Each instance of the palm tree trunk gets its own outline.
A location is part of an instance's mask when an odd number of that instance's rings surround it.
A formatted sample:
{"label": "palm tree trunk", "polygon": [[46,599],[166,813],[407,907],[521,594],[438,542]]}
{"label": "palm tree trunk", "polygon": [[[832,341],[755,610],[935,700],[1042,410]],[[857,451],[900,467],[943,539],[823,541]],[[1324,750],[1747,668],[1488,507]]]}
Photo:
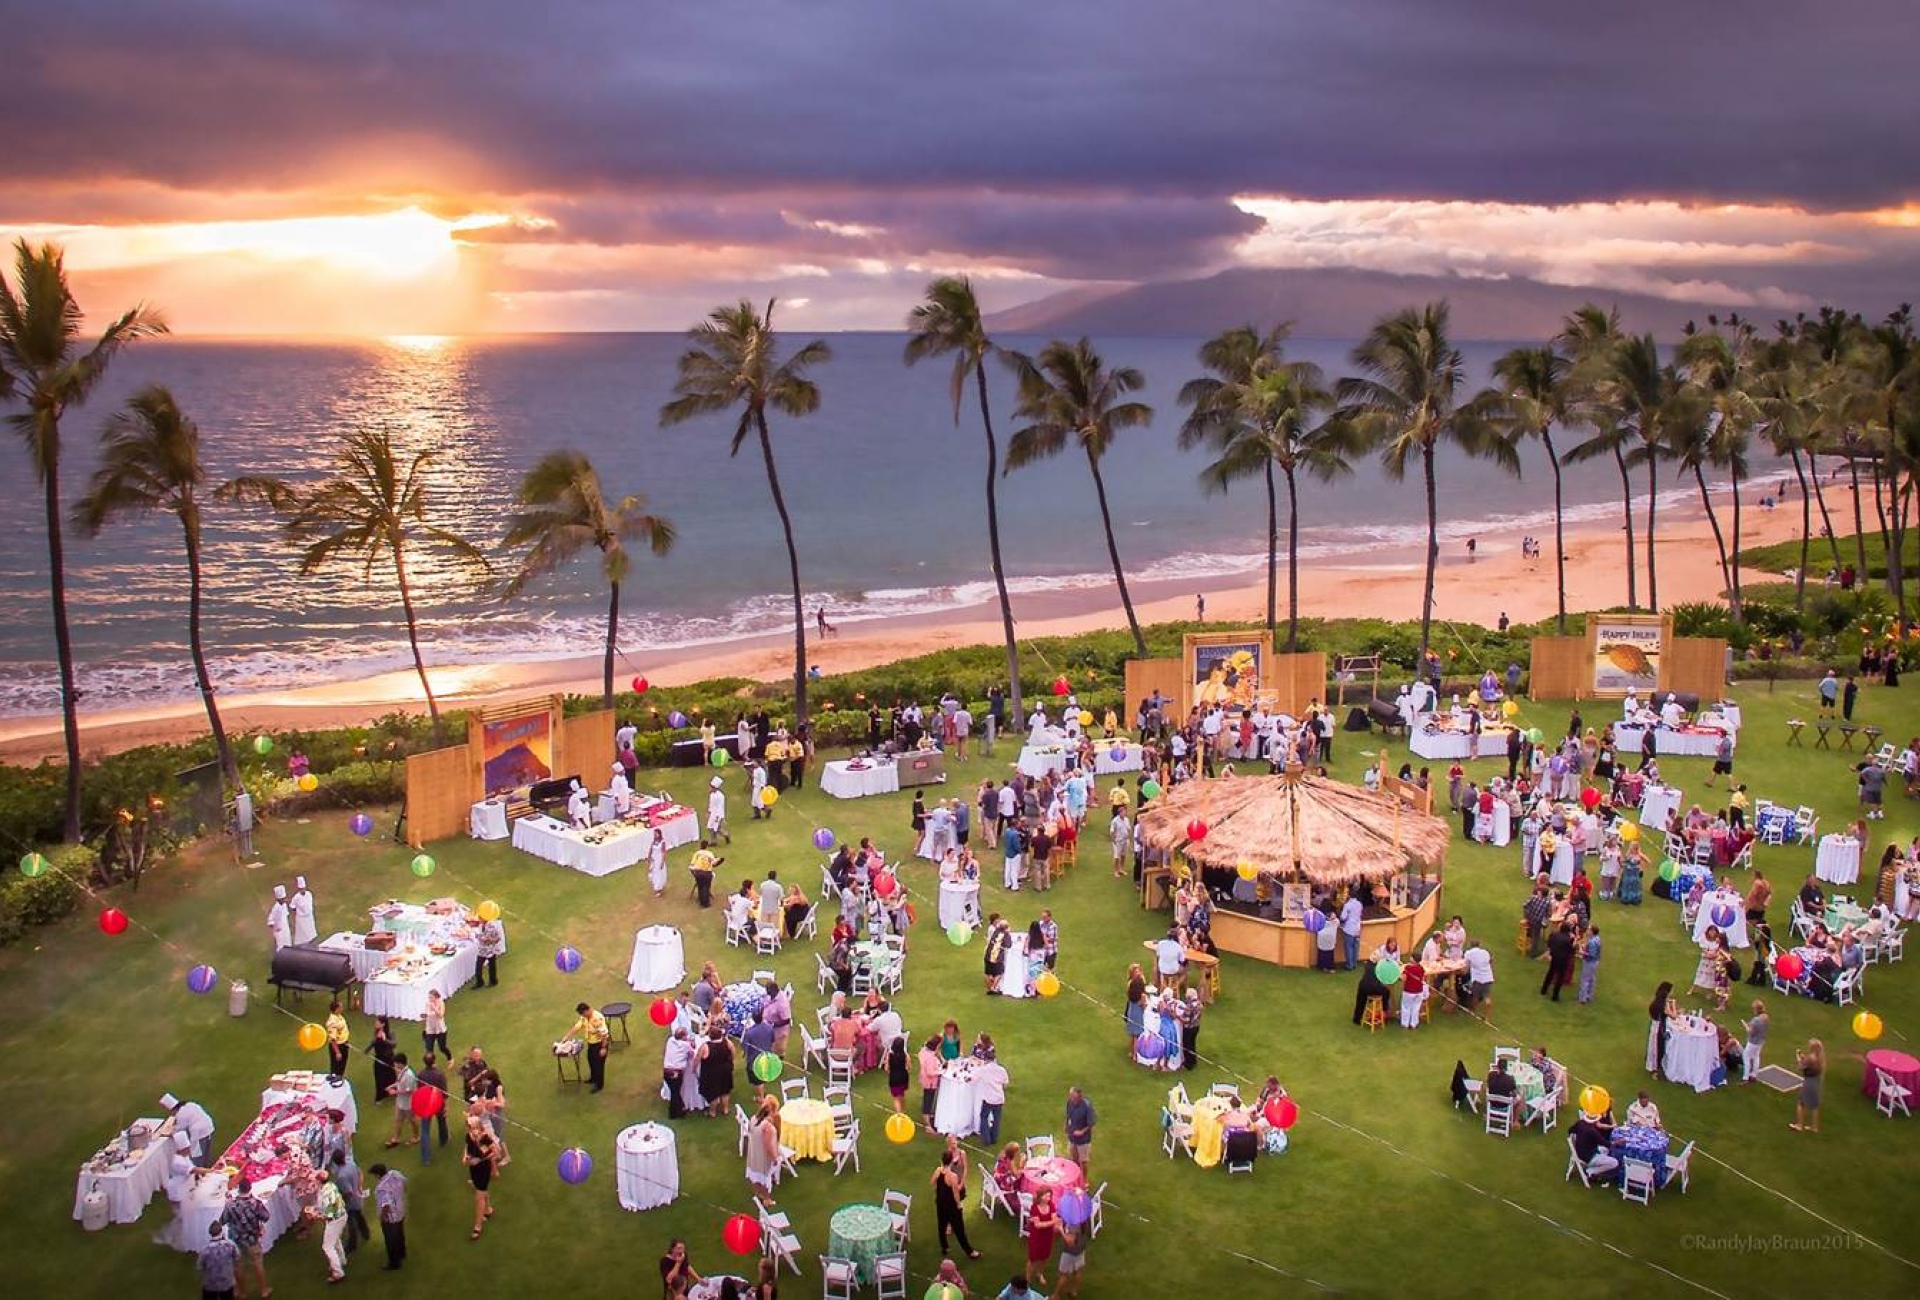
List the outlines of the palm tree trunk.
{"label": "palm tree trunk", "polygon": [[1741,482],[1737,457],[1729,466],[1733,490],[1732,531],[1730,561],[1731,580],[1730,607],[1734,623],[1739,626],[1744,621],[1743,602],[1740,579],[1740,549],[1742,529]]}
{"label": "palm tree trunk", "polygon": [[1811,495],[1808,488],[1806,475],[1798,447],[1793,447],[1790,453],[1802,500],[1802,529],[1800,558],[1796,576],[1795,607],[1796,615],[1804,612],[1806,572],[1810,557],[1811,529]]}
{"label": "palm tree trunk", "polygon": [[230,742],[221,719],[205,656],[202,635],[202,582],[198,509],[189,502],[181,517],[189,578],[189,646],[198,688],[201,694],[221,771],[230,788],[238,791],[242,783]]}
{"label": "palm tree trunk", "polygon": [[603,708],[609,711],[614,710],[614,673],[620,601],[620,585],[618,581],[610,581],[610,598],[603,664]]}
{"label": "palm tree trunk", "polygon": [[1730,591],[1731,583],[1727,549],[1716,512],[1711,503],[1710,495],[1700,463],[1696,460],[1692,466],[1707,518],[1714,537],[1724,584]]}
{"label": "palm tree trunk", "polygon": [[1267,457],[1263,465],[1267,502],[1267,626],[1270,636],[1276,627],[1278,525],[1276,491],[1272,457]]}
{"label": "palm tree trunk", "polygon": [[984,360],[976,358],[975,377],[987,448],[986,495],[991,564],[1001,610],[1013,719],[1024,719],[1018,648],[1014,619],[1004,573],[997,509],[998,454],[996,437],[991,422]]}
{"label": "palm tree trunk", "polygon": [[1626,551],[1627,601],[1629,610],[1638,610],[1634,522],[1632,511],[1632,486],[1622,447],[1617,441],[1613,448],[1614,455],[1623,486],[1623,508]]}
{"label": "palm tree trunk", "polygon": [[1886,415],[1887,435],[1885,459],[1894,509],[1890,510],[1886,544],[1888,584],[1894,599],[1899,630],[1904,634],[1907,624],[1902,547],[1904,539],[1904,527],[1900,517],[1901,501],[1896,436],[1898,411],[1896,400],[1889,396]]}
{"label": "palm tree trunk", "polygon": [[1553,477],[1556,556],[1557,634],[1565,637],[1567,615],[1564,534],[1564,514],[1562,494],[1562,470],[1550,432],[1550,425],[1542,425],[1541,436],[1549,459]]}
{"label": "palm tree trunk", "polygon": [[[51,601],[61,695],[62,720],[67,763],[63,833],[66,843],[77,844],[81,839],[81,756],[73,652],[67,614],[63,535],[59,493],[58,430],[55,425],[45,440],[48,450],[44,490]],[[40,418],[53,425],[53,417],[44,413]]]}
{"label": "palm tree trunk", "polygon": [[1110,558],[1127,621],[1139,656],[1145,659],[1147,652],[1143,636],[1129,594],[1111,523],[1109,508],[1097,458],[1090,453],[1087,458],[1095,485],[1098,504]]}
{"label": "palm tree trunk", "polygon": [[1863,589],[1868,580],[1868,568],[1864,544],[1865,533],[1862,496],[1857,456],[1851,454],[1847,457],[1853,497],[1853,510],[1855,527],[1856,571],[1856,586]]}
{"label": "palm tree trunk", "polygon": [[778,516],[781,522],[789,562],[795,633],[794,690],[796,727],[808,719],[806,688],[806,651],[803,600],[797,554],[789,514],[779,482],[764,411],[756,408],[755,420],[766,473]]}
{"label": "palm tree trunk", "polygon": [[1646,545],[1648,564],[1648,610],[1658,613],[1656,543],[1657,468],[1653,445],[1648,447],[1648,484],[1649,498],[1647,512],[1647,524]]}
{"label": "palm tree trunk", "polygon": [[1288,554],[1289,562],[1288,595],[1289,625],[1287,653],[1297,653],[1297,638],[1299,605],[1298,582],[1298,539],[1297,486],[1295,471],[1289,466],[1286,471],[1289,514],[1288,529]]}
{"label": "palm tree trunk", "polygon": [[1832,525],[1830,512],[1824,497],[1824,491],[1817,466],[1817,454],[1810,448],[1807,454],[1808,476],[1812,482],[1815,500],[1819,507],[1831,553],[1833,568],[1837,572],[1841,563],[1841,559],[1837,537]]}
{"label": "palm tree trunk", "polygon": [[1433,445],[1429,442],[1422,447],[1423,472],[1425,487],[1428,529],[1420,639],[1420,664],[1425,664],[1430,647],[1430,635],[1439,549],[1437,534],[1437,493]]}
{"label": "palm tree trunk", "polygon": [[433,693],[418,638],[416,615],[412,601],[402,545],[396,540],[394,546],[394,560],[411,652],[429,711],[436,746],[444,744],[444,735],[437,701]]}

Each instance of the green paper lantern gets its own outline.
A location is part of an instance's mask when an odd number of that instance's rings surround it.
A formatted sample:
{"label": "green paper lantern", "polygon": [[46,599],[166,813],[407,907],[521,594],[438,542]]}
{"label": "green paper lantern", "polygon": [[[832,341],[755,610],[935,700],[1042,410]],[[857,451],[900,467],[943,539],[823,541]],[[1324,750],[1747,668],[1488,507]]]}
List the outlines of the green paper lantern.
{"label": "green paper lantern", "polygon": [[1382,983],[1390,986],[1396,984],[1402,977],[1402,968],[1399,962],[1391,958],[1383,958],[1376,964],[1375,971],[1377,977]]}
{"label": "green paper lantern", "polygon": [[1157,781],[1149,779],[1141,785],[1141,793],[1144,799],[1150,800],[1158,796],[1161,791],[1161,787]]}
{"label": "green paper lantern", "polygon": [[432,856],[422,853],[413,858],[410,865],[413,873],[418,878],[425,879],[433,874],[437,865]]}
{"label": "green paper lantern", "polygon": [[779,1079],[783,1072],[784,1064],[781,1058],[769,1052],[764,1052],[755,1057],[750,1068],[750,1072],[753,1078],[762,1083],[772,1083]]}
{"label": "green paper lantern", "polygon": [[1658,875],[1661,880],[1671,882],[1675,880],[1679,873],[1679,866],[1672,858],[1666,858],[1659,864]]}
{"label": "green paper lantern", "polygon": [[30,879],[38,878],[46,873],[50,868],[50,863],[44,855],[36,851],[27,853],[19,861],[19,868],[22,874]]}
{"label": "green paper lantern", "polygon": [[730,757],[727,751],[716,747],[712,753],[710,761],[713,767],[722,768],[726,766]]}
{"label": "green paper lantern", "polygon": [[266,735],[260,735],[255,737],[252,743],[254,751],[258,754],[263,756],[270,753],[274,747],[274,743],[271,737]]}
{"label": "green paper lantern", "polygon": [[955,922],[947,928],[946,933],[950,943],[956,946],[964,946],[969,942],[972,932],[972,928],[963,922]]}

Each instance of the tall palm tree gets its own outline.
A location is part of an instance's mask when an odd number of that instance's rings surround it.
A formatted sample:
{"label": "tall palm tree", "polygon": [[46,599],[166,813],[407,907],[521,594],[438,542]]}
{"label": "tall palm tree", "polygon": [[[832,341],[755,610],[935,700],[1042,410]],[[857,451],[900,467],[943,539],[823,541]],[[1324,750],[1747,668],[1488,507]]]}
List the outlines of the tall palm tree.
{"label": "tall palm tree", "polygon": [[1134,367],[1107,367],[1085,336],[1075,343],[1051,341],[1034,360],[1017,353],[1007,355],[1020,380],[1015,416],[1028,422],[1013,433],[1008,450],[1006,473],[1057,454],[1072,444],[1085,454],[1094,483],[1107,546],[1123,607],[1138,655],[1146,656],[1145,641],[1130,598],[1115,538],[1100,463],[1120,430],[1150,424],[1153,410],[1142,402],[1121,400],[1146,386],[1143,374]]}
{"label": "tall palm tree", "polygon": [[1904,467],[1901,436],[1902,412],[1920,399],[1920,339],[1916,339],[1910,306],[1902,305],[1877,326],[1862,331],[1848,355],[1854,393],[1850,409],[1863,426],[1875,428],[1881,437],[1880,456],[1894,505],[1884,531],[1883,542],[1887,565],[1887,584],[1893,597],[1903,631],[1907,621],[1904,576],[1904,531],[1901,478]]}
{"label": "tall palm tree", "polygon": [[831,352],[824,340],[812,340],[781,361],[772,320],[777,300],[769,300],[764,316],[745,299],[734,305],[719,307],[689,332],[689,346],[679,359],[674,399],[661,407],[659,418],[663,428],[739,406],[728,455],[736,456],[749,435],[757,438],[769,487],[782,528],[789,564],[794,623],[794,692],[796,725],[807,720],[806,645],[802,587],[791,521],[780,484],[766,416],[767,407],[796,418],[816,412],[821,402],[819,386],[806,375],[810,367],[830,360]]}
{"label": "tall palm tree", "polygon": [[[1709,316],[1709,331],[1688,330],[1676,353],[1677,364],[1704,401],[1704,419],[1677,428],[1679,461],[1693,473],[1720,552],[1731,616],[1736,625],[1744,621],[1739,572],[1742,486],[1748,470],[1748,452],[1752,431],[1763,416],[1751,390],[1753,338],[1751,326],[1737,316],[1728,317],[1727,328],[1732,336],[1719,332],[1719,319]],[[1727,468],[1731,479],[1733,526],[1731,549],[1721,541],[1719,522],[1704,478],[1704,466]]]}
{"label": "tall palm tree", "polygon": [[102,434],[102,460],[88,490],[74,509],[74,523],[91,537],[117,518],[159,512],[174,514],[181,528],[189,581],[188,636],[190,655],[223,777],[231,789],[240,787],[240,774],[220,716],[204,650],[202,630],[202,509],[200,494],[205,482],[198,427],[181,411],[171,391],[158,383],[141,389],[108,422]]}
{"label": "tall palm tree", "polygon": [[308,575],[338,559],[358,559],[366,575],[382,564],[391,565],[397,583],[412,656],[429,711],[437,744],[444,738],[440,715],[420,646],[410,564],[424,554],[440,554],[460,567],[482,572],[489,566],[482,550],[457,532],[432,522],[435,507],[429,475],[438,455],[427,449],[404,461],[385,430],[356,430],[344,436],[335,463],[335,476],[308,488],[273,478],[247,476],[222,485],[216,495],[222,499],[264,503],[283,515],[287,539],[304,544],[299,571]]}
{"label": "tall palm tree", "polygon": [[563,568],[590,547],[600,552],[600,569],[610,591],[603,666],[603,708],[614,708],[614,666],[617,647],[621,586],[631,568],[627,542],[644,542],[657,557],[669,554],[676,537],[674,525],[664,517],[645,512],[645,498],[633,494],[611,503],[592,461],[578,450],[559,450],[546,455],[524,475],[517,495],[522,508],[508,519],[503,546],[526,549],[519,567],[502,589],[503,599],[518,595],[533,580]]}
{"label": "tall palm tree", "polygon": [[1623,532],[1626,554],[1627,603],[1629,610],[1638,610],[1637,575],[1632,483],[1625,457],[1626,435],[1613,420],[1612,412],[1598,399],[1597,390],[1605,372],[1608,357],[1621,336],[1618,311],[1587,303],[1568,316],[1555,342],[1566,351],[1572,363],[1567,382],[1574,416],[1590,430],[1590,436],[1570,450],[1566,458],[1570,464],[1608,454],[1614,460],[1622,485]]}
{"label": "tall palm tree", "polygon": [[987,333],[969,277],[939,277],[929,283],[924,300],[910,311],[904,361],[909,367],[921,360],[949,354],[953,359],[950,384],[954,421],[957,428],[967,379],[974,381],[987,448],[985,483],[990,560],[1000,606],[1014,719],[1024,717],[1017,637],[1002,559],[997,505],[998,447],[992,423],[984,361],[996,348]]}
{"label": "tall palm tree", "polygon": [[1512,442],[1525,437],[1540,438],[1552,471],[1556,560],[1557,632],[1566,635],[1566,581],[1561,457],[1553,439],[1554,426],[1568,423],[1572,389],[1569,378],[1574,363],[1551,344],[1545,346],[1516,348],[1497,358],[1492,369],[1497,385],[1482,396],[1481,407]]}
{"label": "tall palm tree", "polygon": [[1803,612],[1811,542],[1812,495],[1808,485],[1808,472],[1802,456],[1813,448],[1815,411],[1809,374],[1802,364],[1805,350],[1782,321],[1782,336],[1770,341],[1757,351],[1753,392],[1768,443],[1774,454],[1787,457],[1792,464],[1802,500],[1801,547],[1795,578],[1795,613]]}
{"label": "tall palm tree", "polygon": [[1699,417],[1697,394],[1682,378],[1674,367],[1661,362],[1656,341],[1650,333],[1621,338],[1610,352],[1600,385],[1601,398],[1612,410],[1618,424],[1633,446],[1623,457],[1629,466],[1644,466],[1647,474],[1646,547],[1648,566],[1648,609],[1658,612],[1656,526],[1659,463],[1670,458],[1680,428]]}
{"label": "tall palm tree", "polygon": [[23,440],[43,496],[52,614],[67,765],[63,831],[67,842],[80,841],[81,760],[74,658],[67,613],[64,545],[60,496],[60,419],[70,409],[83,404],[121,348],[132,342],[167,332],[159,313],[139,305],[111,321],[91,345],[83,348],[80,336],[83,314],[68,285],[62,248],[49,242],[34,248],[23,239],[15,242],[15,284],[0,275],[0,403],[22,402],[26,410],[7,415],[7,422]]}
{"label": "tall palm tree", "polygon": [[1350,359],[1362,374],[1340,380],[1337,394],[1364,441],[1382,448],[1382,465],[1393,479],[1403,479],[1410,459],[1419,458],[1424,482],[1428,529],[1419,654],[1424,661],[1429,649],[1439,547],[1435,455],[1440,445],[1451,442],[1469,455],[1488,458],[1517,475],[1520,466],[1515,448],[1476,411],[1458,401],[1466,370],[1460,352],[1449,339],[1449,308],[1445,299],[1380,318],[1353,351]]}
{"label": "tall palm tree", "polygon": [[1267,509],[1267,621],[1270,632],[1276,625],[1278,522],[1276,468],[1286,481],[1288,512],[1288,653],[1298,647],[1298,477],[1303,472],[1324,482],[1352,472],[1348,455],[1360,449],[1352,424],[1329,414],[1334,403],[1320,370],[1309,363],[1286,361],[1281,348],[1291,326],[1283,324],[1263,333],[1248,325],[1226,331],[1200,348],[1200,362],[1215,374],[1188,381],[1178,399],[1191,410],[1180,431],[1180,446],[1211,445],[1218,455],[1199,475],[1204,490],[1226,492],[1232,483],[1257,476],[1264,481]]}

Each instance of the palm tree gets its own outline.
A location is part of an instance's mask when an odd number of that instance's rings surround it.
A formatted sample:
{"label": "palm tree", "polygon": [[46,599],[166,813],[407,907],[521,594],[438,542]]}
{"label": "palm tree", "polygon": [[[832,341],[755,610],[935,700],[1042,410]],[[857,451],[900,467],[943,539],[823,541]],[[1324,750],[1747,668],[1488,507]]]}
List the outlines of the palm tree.
{"label": "palm tree", "polygon": [[992,423],[984,361],[997,350],[985,330],[979,306],[969,277],[939,277],[928,284],[924,301],[912,308],[908,321],[910,336],[905,347],[905,362],[909,367],[921,360],[943,355],[953,356],[950,385],[955,425],[958,425],[964,389],[969,377],[974,381],[987,448],[985,484],[990,561],[999,600],[1012,701],[1012,718],[1024,718],[1017,637],[1002,559],[997,505],[998,447]]}
{"label": "palm tree", "polygon": [[1317,366],[1284,360],[1281,346],[1291,326],[1282,324],[1262,334],[1250,325],[1228,330],[1202,346],[1199,360],[1215,374],[1190,380],[1181,390],[1179,402],[1192,409],[1180,432],[1181,447],[1210,444],[1218,455],[1199,475],[1204,490],[1225,493],[1233,482],[1258,476],[1264,480],[1267,508],[1267,621],[1270,632],[1276,624],[1278,521],[1276,467],[1286,480],[1288,508],[1288,653],[1298,647],[1298,476],[1302,471],[1324,482],[1352,471],[1347,455],[1359,448],[1352,425],[1336,417],[1316,419],[1330,411],[1334,401]]}
{"label": "palm tree", "polygon": [[1144,403],[1120,399],[1145,387],[1144,375],[1134,367],[1108,368],[1085,336],[1076,343],[1050,342],[1034,360],[1014,352],[1007,357],[1020,378],[1016,417],[1027,421],[1010,438],[1006,473],[1056,454],[1075,444],[1086,457],[1092,475],[1109,554],[1129,628],[1139,656],[1146,656],[1145,642],[1130,597],[1116,543],[1100,463],[1120,430],[1150,424],[1153,410]]}
{"label": "palm tree", "polygon": [[1492,370],[1499,386],[1482,395],[1481,407],[1512,442],[1528,436],[1540,438],[1552,470],[1556,553],[1557,632],[1566,635],[1566,582],[1561,458],[1553,440],[1553,427],[1568,423],[1572,389],[1568,378],[1574,363],[1553,346],[1515,348],[1497,359]]}
{"label": "palm tree", "polygon": [[729,450],[735,456],[749,435],[757,437],[771,494],[781,523],[789,562],[794,622],[794,690],[796,726],[807,719],[805,620],[799,566],[790,517],[780,485],[766,417],[768,407],[797,418],[813,413],[820,405],[820,388],[805,374],[810,367],[830,360],[831,352],[824,340],[813,339],[781,362],[772,318],[777,300],[770,300],[763,316],[746,300],[718,308],[689,332],[689,346],[679,359],[674,399],[661,407],[659,418],[663,428],[739,406]]}
{"label": "palm tree", "polygon": [[122,410],[112,416],[102,434],[102,458],[88,491],[74,509],[74,524],[91,537],[117,518],[159,512],[174,514],[181,527],[189,581],[188,635],[190,654],[223,777],[231,789],[240,787],[240,774],[220,716],[204,650],[202,631],[202,540],[200,492],[205,482],[198,427],[182,412],[168,388],[155,383],[136,393]]}
{"label": "palm tree", "polygon": [[[1761,412],[1750,390],[1753,380],[1750,361],[1753,345],[1752,327],[1735,315],[1727,320],[1732,339],[1718,331],[1719,321],[1710,315],[1708,331],[1689,331],[1677,351],[1677,363],[1705,402],[1704,420],[1680,426],[1679,460],[1693,473],[1720,552],[1731,616],[1736,625],[1744,620],[1738,568],[1741,525],[1741,491],[1748,467],[1747,455],[1752,429],[1761,420]],[[1731,550],[1722,542],[1718,519],[1703,475],[1706,464],[1726,468],[1731,473],[1733,529]]]}
{"label": "palm tree", "polygon": [[1634,445],[1623,457],[1629,466],[1645,466],[1647,472],[1646,545],[1648,565],[1648,609],[1658,612],[1656,530],[1658,464],[1672,455],[1671,448],[1683,434],[1675,432],[1700,417],[1698,394],[1684,382],[1674,367],[1660,362],[1657,343],[1651,334],[1622,337],[1611,350],[1599,386],[1601,400],[1611,408],[1620,429]]}
{"label": "palm tree", "polygon": [[518,495],[522,509],[509,518],[503,546],[527,548],[519,569],[503,588],[502,598],[513,598],[535,579],[563,568],[590,546],[601,554],[600,569],[610,591],[603,668],[603,708],[614,708],[614,664],[617,646],[621,585],[631,568],[626,542],[643,540],[654,555],[665,556],[677,538],[673,524],[666,518],[645,512],[645,498],[633,494],[610,503],[594,466],[583,452],[563,450],[547,454],[523,476]]}
{"label": "palm tree", "polygon": [[1570,450],[1566,458],[1569,464],[1609,454],[1614,460],[1622,485],[1623,531],[1626,552],[1627,608],[1638,610],[1632,482],[1625,458],[1626,434],[1613,421],[1612,412],[1597,397],[1597,388],[1604,374],[1609,354],[1621,336],[1618,308],[1605,310],[1588,302],[1568,316],[1555,342],[1566,350],[1573,364],[1567,380],[1572,413],[1592,431],[1588,438]]}
{"label": "palm tree", "polygon": [[1451,442],[1470,455],[1489,458],[1517,475],[1520,466],[1514,447],[1475,411],[1456,401],[1466,374],[1462,356],[1449,339],[1449,305],[1443,300],[1381,318],[1352,352],[1351,359],[1363,374],[1340,380],[1337,394],[1366,443],[1381,445],[1383,466],[1393,479],[1403,479],[1409,460],[1419,457],[1424,481],[1428,529],[1419,654],[1423,662],[1429,651],[1439,543],[1435,454],[1441,444]]}
{"label": "palm tree", "polygon": [[119,350],[129,343],[167,332],[159,313],[139,305],[110,322],[93,344],[82,351],[80,337],[83,315],[65,276],[63,250],[50,242],[33,248],[23,239],[15,242],[15,286],[0,275],[0,403],[18,400],[27,408],[6,418],[24,442],[43,493],[51,601],[67,765],[63,835],[70,844],[80,841],[81,759],[73,651],[67,615],[60,491],[60,419],[70,409],[84,403]]}
{"label": "palm tree", "polygon": [[1804,612],[1806,573],[1810,557],[1812,501],[1803,455],[1813,448],[1815,411],[1810,378],[1801,363],[1805,350],[1782,322],[1782,336],[1770,341],[1760,349],[1755,362],[1754,395],[1770,447],[1776,455],[1786,456],[1792,464],[1802,500],[1801,549],[1795,577],[1795,613]]}
{"label": "palm tree", "polygon": [[1878,426],[1883,439],[1881,457],[1894,507],[1884,529],[1883,542],[1887,565],[1887,584],[1894,599],[1902,631],[1907,622],[1903,564],[1904,529],[1901,481],[1902,468],[1901,411],[1920,387],[1920,341],[1913,330],[1911,306],[1903,304],[1880,324],[1862,331],[1848,355],[1854,396],[1849,409],[1864,427]]}
{"label": "palm tree", "polygon": [[437,743],[443,739],[441,717],[421,651],[409,560],[424,554],[442,554],[458,566],[484,571],[488,563],[481,549],[454,531],[431,522],[434,502],[429,480],[436,453],[429,450],[416,453],[403,465],[387,431],[356,430],[345,436],[335,462],[336,475],[312,487],[295,486],[271,477],[243,477],[223,485],[216,494],[220,499],[265,503],[285,517],[284,531],[289,540],[305,544],[298,571],[309,575],[337,558],[359,559],[367,575],[379,564],[391,564],[397,583],[413,660],[425,696]]}

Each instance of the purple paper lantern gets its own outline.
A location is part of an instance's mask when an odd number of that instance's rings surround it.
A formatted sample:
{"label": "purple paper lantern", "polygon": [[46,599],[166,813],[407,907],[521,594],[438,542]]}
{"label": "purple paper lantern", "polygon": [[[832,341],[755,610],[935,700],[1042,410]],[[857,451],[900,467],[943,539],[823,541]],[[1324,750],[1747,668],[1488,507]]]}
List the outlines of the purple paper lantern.
{"label": "purple paper lantern", "polygon": [[1085,1224],[1091,1215],[1091,1199],[1085,1191],[1075,1188],[1067,1191],[1061,1195],[1057,1207],[1057,1213],[1062,1222],[1069,1226],[1078,1227]]}
{"label": "purple paper lantern", "polygon": [[676,729],[686,727],[688,723],[687,715],[679,710],[674,710],[669,714],[668,719],[669,726]]}
{"label": "purple paper lantern", "polygon": [[1128,755],[1128,752],[1124,745],[1116,744],[1110,749],[1110,758],[1117,763],[1125,761]]}
{"label": "purple paper lantern", "polygon": [[571,1185],[578,1185],[585,1182],[591,1174],[594,1162],[589,1154],[580,1148],[567,1148],[560,1156],[557,1163],[558,1172],[561,1179]]}
{"label": "purple paper lantern", "polygon": [[1142,1033],[1135,1041],[1136,1054],[1142,1059],[1149,1061],[1157,1061],[1165,1054],[1166,1044],[1158,1034]]}
{"label": "purple paper lantern", "polygon": [[1714,925],[1724,931],[1732,927],[1736,919],[1736,912],[1733,906],[1725,903],[1720,903],[1713,906],[1710,912],[1710,919]]}
{"label": "purple paper lantern", "polygon": [[1317,935],[1324,927],[1326,923],[1326,915],[1317,908],[1309,908],[1303,915],[1302,922],[1306,930],[1311,934]]}
{"label": "purple paper lantern", "polygon": [[817,850],[824,852],[832,849],[837,841],[833,831],[824,827],[819,827],[813,832],[812,841]]}
{"label": "purple paper lantern", "polygon": [[582,954],[571,945],[564,945],[555,952],[554,964],[561,973],[572,974],[579,970],[583,962]]}
{"label": "purple paper lantern", "polygon": [[352,815],[349,820],[349,828],[355,836],[363,838],[370,834],[374,827],[374,821],[371,816],[363,812],[359,812]]}
{"label": "purple paper lantern", "polygon": [[186,984],[190,991],[197,995],[205,995],[213,989],[217,981],[217,973],[211,965],[201,964],[191,968],[186,977]]}

